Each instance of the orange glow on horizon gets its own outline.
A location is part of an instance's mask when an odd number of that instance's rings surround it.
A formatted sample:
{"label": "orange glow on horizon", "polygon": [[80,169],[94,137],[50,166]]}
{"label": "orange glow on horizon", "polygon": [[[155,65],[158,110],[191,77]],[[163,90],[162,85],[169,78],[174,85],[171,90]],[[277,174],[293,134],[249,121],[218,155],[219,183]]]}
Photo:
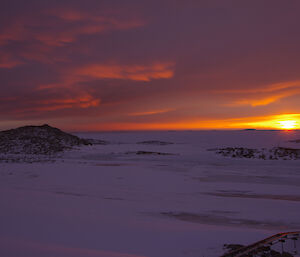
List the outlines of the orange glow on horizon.
{"label": "orange glow on horizon", "polygon": [[139,123],[135,122],[113,123],[91,124],[87,124],[76,126],[76,131],[118,131],[159,130],[236,130],[243,129],[280,130],[285,130],[300,129],[300,114],[283,114],[281,115],[277,115],[261,117],[253,117],[241,118],[217,120],[194,120],[175,122],[169,122],[161,123],[157,122],[149,123]]}
{"label": "orange glow on horizon", "polygon": [[282,129],[286,129],[288,130],[295,129],[297,125],[297,122],[293,120],[288,120],[284,121],[279,121],[280,124]]}
{"label": "orange glow on horizon", "polygon": [[283,114],[281,115],[275,115],[267,117],[262,117],[262,120],[253,121],[253,122],[240,123],[239,125],[247,125],[252,128],[265,129],[277,129],[284,130],[299,129],[300,119],[300,114]]}

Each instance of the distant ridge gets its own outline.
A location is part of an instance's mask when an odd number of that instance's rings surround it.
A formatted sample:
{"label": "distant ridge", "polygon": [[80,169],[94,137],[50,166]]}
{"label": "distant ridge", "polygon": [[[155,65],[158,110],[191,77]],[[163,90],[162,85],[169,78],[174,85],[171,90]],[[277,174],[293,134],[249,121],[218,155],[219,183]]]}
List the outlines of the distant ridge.
{"label": "distant ridge", "polygon": [[82,139],[76,136],[64,132],[57,128],[49,126],[50,125],[46,124],[41,126],[26,126],[8,130],[0,132],[0,153],[5,154],[28,154],[49,155],[64,151],[64,150],[69,149],[75,146],[86,145],[91,145],[91,142],[88,140]]}

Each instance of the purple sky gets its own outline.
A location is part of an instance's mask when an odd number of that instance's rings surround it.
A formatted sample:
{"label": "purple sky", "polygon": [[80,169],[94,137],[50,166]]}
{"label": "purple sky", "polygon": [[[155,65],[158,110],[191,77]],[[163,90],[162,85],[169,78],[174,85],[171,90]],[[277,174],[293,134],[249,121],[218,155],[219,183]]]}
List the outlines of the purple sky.
{"label": "purple sky", "polygon": [[300,2],[296,0],[287,1],[269,0],[222,0],[150,1],[98,0],[2,0],[0,12],[0,130],[20,125],[47,123],[71,130],[118,129],[218,128],[239,127],[235,121],[252,121],[283,114],[300,114],[300,32]]}

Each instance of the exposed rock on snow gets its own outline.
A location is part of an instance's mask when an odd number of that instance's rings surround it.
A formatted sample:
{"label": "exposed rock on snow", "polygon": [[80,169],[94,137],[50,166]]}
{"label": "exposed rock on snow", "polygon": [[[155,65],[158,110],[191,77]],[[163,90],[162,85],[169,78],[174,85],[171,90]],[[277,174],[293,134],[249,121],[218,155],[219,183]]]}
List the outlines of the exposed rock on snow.
{"label": "exposed rock on snow", "polygon": [[291,140],[288,142],[296,143],[300,143],[300,139],[296,139],[298,140]]}
{"label": "exposed rock on snow", "polygon": [[134,152],[128,152],[125,154],[129,154],[144,155],[174,155],[176,154],[169,153],[159,152],[143,151],[138,151]]}
{"label": "exposed rock on snow", "polygon": [[239,158],[252,158],[268,160],[280,160],[278,159],[287,160],[296,160],[300,159],[300,149],[289,148],[281,147],[276,147],[269,149],[263,148],[259,149],[255,149],[239,147],[226,147],[228,148],[210,149],[208,150],[210,151],[214,151],[218,154],[220,154],[226,157]]}
{"label": "exposed rock on snow", "polygon": [[[293,257],[293,255],[287,252],[283,252],[281,253],[277,251],[270,249],[272,248],[268,245],[269,246],[262,246],[258,248],[252,252],[247,255],[248,256],[255,256],[262,257],[266,256],[275,257]],[[225,249],[223,250],[229,250],[229,251],[228,255],[237,250],[245,247],[244,245],[236,244],[225,244],[223,248]],[[234,256],[233,254],[232,256]]]}
{"label": "exposed rock on snow", "polygon": [[70,149],[75,146],[85,145],[89,145],[92,143],[87,140],[78,137],[64,132],[56,128],[52,127],[48,125],[43,125],[41,126],[27,126],[0,132],[0,154],[12,154],[41,155],[51,155],[65,150]]}
{"label": "exposed rock on snow", "polygon": [[85,139],[86,142],[92,145],[107,145],[111,143],[109,142],[104,140],[94,139]]}
{"label": "exposed rock on snow", "polygon": [[274,229],[278,228],[283,229],[295,229],[299,228],[300,223],[296,224],[296,223],[291,226],[288,224],[283,222],[275,221],[260,220],[250,219],[239,217],[234,217],[220,214],[202,213],[179,212],[173,211],[169,211],[165,212],[161,212],[160,215],[167,217],[189,222],[193,223],[217,225],[225,226],[248,227],[257,228]]}
{"label": "exposed rock on snow", "polygon": [[148,140],[150,141],[144,141],[136,143],[138,144],[153,145],[168,145],[173,144],[175,143],[162,141],[152,140]]}
{"label": "exposed rock on snow", "polygon": [[0,154],[0,162],[3,163],[3,162],[8,163],[52,163],[56,161],[57,160],[53,159],[53,155],[48,155],[42,154],[44,155],[32,154]]}

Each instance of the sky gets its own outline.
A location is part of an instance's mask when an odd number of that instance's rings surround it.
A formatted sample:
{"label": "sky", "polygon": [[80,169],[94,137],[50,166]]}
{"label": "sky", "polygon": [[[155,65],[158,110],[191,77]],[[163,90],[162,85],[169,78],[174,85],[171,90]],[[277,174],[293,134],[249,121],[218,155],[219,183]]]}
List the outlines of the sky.
{"label": "sky", "polygon": [[0,16],[0,130],[31,124],[47,124],[74,131],[117,130],[235,129],[254,128],[300,128],[300,15],[300,1],[294,0],[142,0],[1,0]]}

